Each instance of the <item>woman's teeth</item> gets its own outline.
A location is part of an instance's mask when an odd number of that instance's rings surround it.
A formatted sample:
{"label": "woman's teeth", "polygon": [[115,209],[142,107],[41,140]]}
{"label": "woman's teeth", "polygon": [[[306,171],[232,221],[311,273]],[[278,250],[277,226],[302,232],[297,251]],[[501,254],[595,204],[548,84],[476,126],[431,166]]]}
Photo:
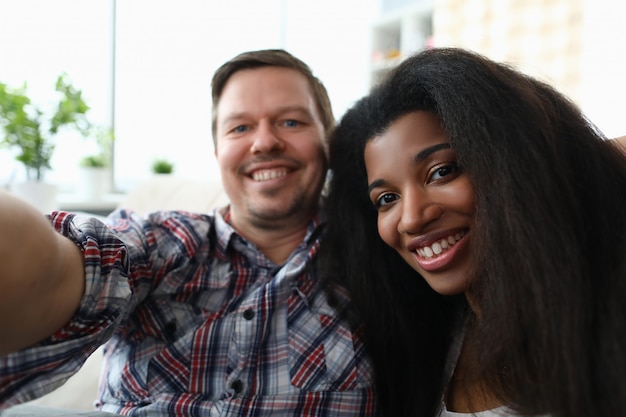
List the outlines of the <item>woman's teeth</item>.
{"label": "woman's teeth", "polygon": [[465,232],[460,232],[453,235],[449,236],[434,243],[429,246],[425,246],[417,249],[416,252],[420,257],[427,258],[431,258],[435,256],[439,255],[447,250],[455,244],[464,236]]}

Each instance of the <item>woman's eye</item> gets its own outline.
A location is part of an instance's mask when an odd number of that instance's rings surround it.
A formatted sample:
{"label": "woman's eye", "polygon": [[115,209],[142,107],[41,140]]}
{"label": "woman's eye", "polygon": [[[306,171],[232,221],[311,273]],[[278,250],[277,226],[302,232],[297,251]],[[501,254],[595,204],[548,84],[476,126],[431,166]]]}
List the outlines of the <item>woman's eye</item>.
{"label": "woman's eye", "polygon": [[376,209],[379,209],[391,204],[399,198],[400,197],[396,194],[392,193],[386,193],[381,195],[374,201],[374,205]]}
{"label": "woman's eye", "polygon": [[448,176],[457,174],[461,171],[458,163],[451,163],[436,168],[432,173],[429,178],[429,182],[440,180]]}

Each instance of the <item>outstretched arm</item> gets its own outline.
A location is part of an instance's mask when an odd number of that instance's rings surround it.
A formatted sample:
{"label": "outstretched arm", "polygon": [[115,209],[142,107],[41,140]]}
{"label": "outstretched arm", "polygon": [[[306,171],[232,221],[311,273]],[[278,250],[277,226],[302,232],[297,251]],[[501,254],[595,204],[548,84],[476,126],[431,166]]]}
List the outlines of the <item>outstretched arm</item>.
{"label": "outstretched arm", "polygon": [[618,137],[614,139],[617,143],[624,151],[626,154],[626,135],[624,136]]}
{"label": "outstretched arm", "polygon": [[84,291],[85,285],[82,253],[78,247],[70,240],[55,231],[44,216],[32,207],[8,193],[0,192],[0,357],[33,344],[51,335],[68,323],[78,307]]}

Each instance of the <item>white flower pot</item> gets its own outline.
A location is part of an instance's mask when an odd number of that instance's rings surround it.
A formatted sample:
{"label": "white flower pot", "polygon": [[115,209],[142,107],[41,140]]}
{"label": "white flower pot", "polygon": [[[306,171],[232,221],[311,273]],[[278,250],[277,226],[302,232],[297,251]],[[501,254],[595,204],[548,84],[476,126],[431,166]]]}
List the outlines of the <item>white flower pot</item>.
{"label": "white flower pot", "polygon": [[111,189],[110,184],[110,170],[107,168],[81,167],[80,179],[78,185],[77,194],[86,200],[100,200],[105,194],[109,193]]}
{"label": "white flower pot", "polygon": [[11,191],[13,194],[29,203],[41,212],[46,214],[58,209],[57,197],[58,189],[56,185],[44,182],[34,181],[25,181],[27,182],[14,183],[11,187]]}

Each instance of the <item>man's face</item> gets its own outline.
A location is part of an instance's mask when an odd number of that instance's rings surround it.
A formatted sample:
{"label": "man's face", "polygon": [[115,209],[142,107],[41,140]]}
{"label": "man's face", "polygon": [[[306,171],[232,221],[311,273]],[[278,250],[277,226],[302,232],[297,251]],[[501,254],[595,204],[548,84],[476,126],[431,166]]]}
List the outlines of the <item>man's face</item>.
{"label": "man's face", "polygon": [[300,223],[308,220],[317,209],[319,197],[326,173],[326,162],[324,128],[306,77],[294,70],[280,67],[263,67],[254,69],[240,70],[230,77],[223,90],[217,109],[216,138],[216,154],[225,190],[231,201],[231,217],[234,225],[240,228],[249,224],[257,227],[274,229],[287,226],[291,220]]}

